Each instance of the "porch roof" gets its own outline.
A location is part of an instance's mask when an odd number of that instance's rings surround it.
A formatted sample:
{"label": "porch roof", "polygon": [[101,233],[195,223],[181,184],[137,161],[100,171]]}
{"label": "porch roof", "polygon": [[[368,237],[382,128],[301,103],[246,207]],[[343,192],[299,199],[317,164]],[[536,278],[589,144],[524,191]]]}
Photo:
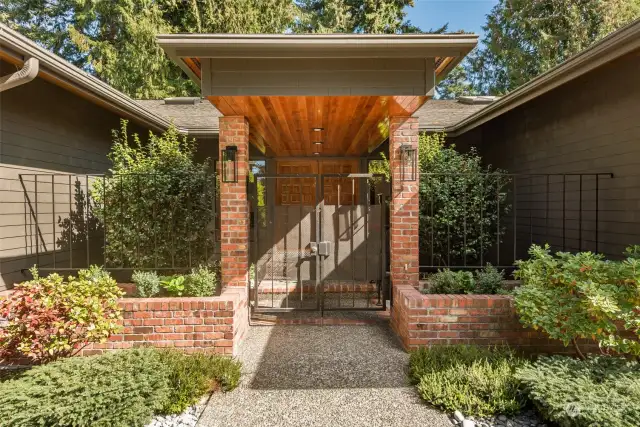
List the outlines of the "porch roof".
{"label": "porch roof", "polygon": [[245,116],[249,122],[251,142],[264,153],[277,156],[342,155],[360,156],[372,151],[389,137],[389,116],[411,117],[433,94],[435,86],[477,43],[477,36],[472,34],[430,34],[384,35],[343,34],[279,35],[176,34],[158,36],[158,42],[171,58],[194,80],[200,84],[202,93],[224,116]]}

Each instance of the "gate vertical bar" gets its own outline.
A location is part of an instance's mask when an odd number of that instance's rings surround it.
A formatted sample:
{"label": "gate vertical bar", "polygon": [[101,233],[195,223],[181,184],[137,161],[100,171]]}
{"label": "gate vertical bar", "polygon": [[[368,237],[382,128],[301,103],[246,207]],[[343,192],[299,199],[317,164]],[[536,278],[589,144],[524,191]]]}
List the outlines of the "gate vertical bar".
{"label": "gate vertical bar", "polygon": [[371,296],[370,295],[370,290],[368,276],[368,244],[369,230],[368,223],[369,215],[371,211],[370,204],[370,182],[368,178],[365,178],[366,186],[366,190],[364,204],[365,202],[364,211],[364,243],[365,251],[364,249],[365,267],[364,285],[366,288],[366,298],[367,300],[366,307],[369,308]]}
{"label": "gate vertical bar", "polygon": [[[36,239],[36,264],[40,267],[39,256],[39,251],[40,241],[38,238],[40,232],[39,227],[38,203],[38,175],[34,173],[34,187],[35,195],[34,199],[35,205],[35,217]],[[70,238],[70,245],[72,240]],[[72,224],[71,222],[70,220],[70,224]]]}
{"label": "gate vertical bar", "polygon": [[[259,236],[258,229],[259,225],[258,202],[258,186],[259,178],[257,177],[255,178],[256,184],[254,190],[254,221],[254,248],[253,253],[254,257],[254,284],[253,288],[254,296],[253,294],[254,303],[253,310],[258,309],[259,305],[258,294],[259,294],[258,275],[259,268],[258,264],[259,258]],[[251,295],[249,295],[249,300],[251,299]]]}
{"label": "gate vertical bar", "polygon": [[53,174],[51,175],[52,195],[52,226],[53,232],[52,245],[52,249],[53,265],[55,269],[57,267],[56,258],[56,236],[55,213],[55,175]]}
{"label": "gate vertical bar", "polygon": [[355,196],[355,178],[351,177],[351,196],[350,219],[350,252],[351,264],[352,286],[353,290],[352,297],[352,307],[356,308],[355,307],[356,285],[355,275],[354,242],[355,226],[354,222],[354,218]]}

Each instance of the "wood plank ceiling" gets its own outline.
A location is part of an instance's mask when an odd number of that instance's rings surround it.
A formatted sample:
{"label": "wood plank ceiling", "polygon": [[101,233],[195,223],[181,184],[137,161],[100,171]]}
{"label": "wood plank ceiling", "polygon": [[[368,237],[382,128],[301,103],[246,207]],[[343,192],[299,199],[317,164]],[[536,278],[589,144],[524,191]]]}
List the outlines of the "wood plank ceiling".
{"label": "wood plank ceiling", "polygon": [[395,116],[410,117],[426,100],[427,96],[210,96],[209,100],[225,116],[246,116],[249,122],[251,142],[264,153],[279,157],[312,156],[317,152],[322,156],[359,156],[367,154],[387,139],[389,134],[389,117]]}

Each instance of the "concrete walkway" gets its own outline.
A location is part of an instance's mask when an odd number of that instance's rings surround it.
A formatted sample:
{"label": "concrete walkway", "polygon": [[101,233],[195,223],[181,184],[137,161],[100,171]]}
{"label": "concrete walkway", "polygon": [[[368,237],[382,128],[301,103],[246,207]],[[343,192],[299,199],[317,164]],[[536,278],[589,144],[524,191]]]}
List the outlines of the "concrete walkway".
{"label": "concrete walkway", "polygon": [[406,372],[409,356],[399,347],[387,323],[362,326],[323,326],[305,325],[255,326],[251,328],[241,350],[240,357],[244,364],[244,376],[241,386],[232,392],[214,394],[197,425],[210,427],[307,426],[373,427],[379,426],[426,427],[451,427],[451,423],[445,415],[426,406],[407,382]]}

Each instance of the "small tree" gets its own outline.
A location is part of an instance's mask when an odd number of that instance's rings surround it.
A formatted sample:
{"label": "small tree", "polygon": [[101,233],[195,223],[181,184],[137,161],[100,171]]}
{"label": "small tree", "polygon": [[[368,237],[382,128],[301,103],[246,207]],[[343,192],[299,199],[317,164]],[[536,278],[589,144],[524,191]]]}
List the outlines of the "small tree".
{"label": "small tree", "polygon": [[[542,330],[552,338],[560,340],[566,345],[573,344],[578,355],[585,358],[578,344],[579,338],[596,340],[602,349],[609,349],[618,353],[640,354],[640,259],[638,246],[629,248],[626,253],[628,258],[621,262],[605,260],[602,255],[586,252],[574,254],[563,252],[552,255],[548,245],[541,247],[534,245],[529,250],[530,260],[516,262],[518,269],[513,276],[522,280],[522,285],[515,290],[515,304],[522,323],[526,326]],[[623,335],[623,331],[636,336],[635,340]]]}
{"label": "small tree", "polygon": [[210,172],[208,162],[198,163],[194,160],[195,148],[194,141],[179,133],[173,126],[161,135],[150,134],[148,142],[144,145],[136,134],[129,136],[127,129],[127,121],[123,121],[120,131],[113,131],[114,143],[109,157],[113,164],[110,176],[94,181],[91,193],[96,204],[95,213],[106,231],[105,264],[112,266],[139,267],[183,267],[208,262],[207,255],[213,253],[213,213],[216,187],[215,178]]}

